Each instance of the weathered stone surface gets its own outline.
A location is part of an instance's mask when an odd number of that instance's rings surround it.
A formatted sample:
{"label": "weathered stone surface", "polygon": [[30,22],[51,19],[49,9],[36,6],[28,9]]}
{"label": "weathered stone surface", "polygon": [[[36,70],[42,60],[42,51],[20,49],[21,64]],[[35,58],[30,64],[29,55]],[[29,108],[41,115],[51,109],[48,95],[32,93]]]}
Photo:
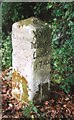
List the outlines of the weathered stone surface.
{"label": "weathered stone surface", "polygon": [[[35,97],[37,93],[43,95],[43,93],[42,93],[44,88],[42,87],[43,88],[38,87],[41,85],[41,86],[45,84],[50,82],[49,74],[50,76],[50,40],[50,33],[49,26],[48,24],[41,21],[36,18],[31,17],[31,18],[14,23],[12,27],[12,42],[13,50],[12,57],[13,75],[13,85],[15,81],[16,83],[15,88],[17,87],[20,82],[21,82],[21,87],[19,87],[17,94],[19,91],[19,97],[22,100],[28,101],[26,100],[23,94],[27,93],[26,97],[27,96],[29,100],[33,100]],[[14,88],[14,86],[12,91],[14,95],[15,92]],[[25,78],[22,80],[21,76],[22,77]],[[24,86],[26,86],[25,88],[24,90]],[[16,75],[17,73],[18,75],[18,76]],[[22,91],[21,89],[22,86]],[[24,80],[24,82],[22,81]],[[16,94],[15,96],[17,96]],[[48,87],[48,84],[47,85]],[[26,92],[27,91],[29,92]],[[41,92],[38,92],[39,91]]]}

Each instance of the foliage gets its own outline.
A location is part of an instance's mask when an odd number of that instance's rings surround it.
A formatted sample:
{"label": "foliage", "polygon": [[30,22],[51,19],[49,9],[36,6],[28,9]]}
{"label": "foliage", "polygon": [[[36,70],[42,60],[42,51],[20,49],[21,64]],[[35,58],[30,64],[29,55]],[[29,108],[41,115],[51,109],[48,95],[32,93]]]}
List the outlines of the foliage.
{"label": "foliage", "polygon": [[4,37],[2,43],[2,47],[0,51],[2,55],[2,69],[3,69],[7,68],[11,66],[12,58],[12,45],[11,38],[11,34],[10,32],[9,36],[5,37],[7,38]]}
{"label": "foliage", "polygon": [[2,28],[4,33],[5,31],[6,36],[8,32],[11,32],[12,28],[12,24],[16,21],[18,21],[29,17],[33,15],[33,9],[34,3],[32,6],[32,3],[28,2],[30,3],[27,3],[23,2],[25,3],[21,2],[15,2],[15,5],[14,2],[11,2],[7,3],[9,2],[5,2],[3,3],[2,4],[2,14],[3,18],[2,19]]}
{"label": "foliage", "polygon": [[12,1],[12,3],[3,3],[2,7],[4,8],[2,10],[3,14],[3,18],[2,22],[3,26],[3,32],[5,33],[3,41],[3,48],[1,49],[3,54],[3,58],[2,63],[3,68],[9,67],[11,64],[11,59],[10,55],[12,50],[11,46],[11,42],[9,36],[9,34],[7,38],[6,35],[10,33],[11,31],[12,23],[14,23],[14,22],[22,19],[27,18],[31,16],[39,17],[42,20],[46,21],[50,24],[52,31],[52,40],[51,47],[52,45],[51,62],[51,80],[60,84],[61,84],[61,87],[66,93],[70,91],[70,88],[72,84],[74,84],[73,66],[74,50],[74,21],[73,23],[74,17],[73,8],[74,4],[73,2],[67,3],[62,3],[58,2],[54,3],[53,2],[49,2],[41,3],[43,2],[29,3],[21,3],[23,2],[17,3],[15,1],[15,5]]}
{"label": "foliage", "polygon": [[52,78],[52,80],[53,80],[57,82],[61,83],[61,87],[67,94],[70,90],[70,88],[72,84],[74,84],[73,66],[74,51],[73,46],[74,48],[74,34],[73,32],[74,28],[73,17],[74,19],[73,9],[73,5],[72,3],[66,4],[60,4],[62,3],[58,4],[57,5],[53,11],[53,15],[56,17],[53,19],[52,26],[52,57],[51,61],[52,67],[51,65],[52,69],[51,67],[52,71],[51,69],[52,76],[51,74]]}
{"label": "foliage", "polygon": [[[28,118],[33,118],[37,115],[39,116],[38,111],[38,110],[34,105],[32,101],[29,101],[29,105],[25,107],[24,107],[23,111],[23,115]],[[35,113],[35,116],[34,115]]]}

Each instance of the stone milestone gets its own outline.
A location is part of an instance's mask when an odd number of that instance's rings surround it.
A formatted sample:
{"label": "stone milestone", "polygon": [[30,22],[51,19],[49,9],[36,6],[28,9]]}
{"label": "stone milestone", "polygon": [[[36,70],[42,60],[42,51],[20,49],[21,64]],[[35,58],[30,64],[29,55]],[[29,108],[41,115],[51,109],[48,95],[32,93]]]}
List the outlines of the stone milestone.
{"label": "stone milestone", "polygon": [[12,92],[13,96],[14,96],[19,99],[23,101],[27,101],[36,99],[41,98],[46,96],[50,86],[50,54],[51,46],[50,48],[51,43],[50,34],[50,28],[48,24],[47,23],[40,20],[36,18],[32,17],[24,20],[22,20],[13,24],[12,29],[12,45],[13,49],[12,56],[12,65],[13,69],[12,80]]}

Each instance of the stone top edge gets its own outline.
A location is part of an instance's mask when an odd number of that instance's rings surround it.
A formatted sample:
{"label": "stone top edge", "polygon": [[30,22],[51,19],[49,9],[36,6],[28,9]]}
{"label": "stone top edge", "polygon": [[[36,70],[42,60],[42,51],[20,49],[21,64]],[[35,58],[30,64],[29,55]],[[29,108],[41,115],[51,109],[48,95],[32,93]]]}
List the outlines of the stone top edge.
{"label": "stone top edge", "polygon": [[40,19],[33,17],[32,17],[22,20],[19,21],[14,23],[13,26],[15,28],[19,28],[25,26],[26,27],[31,25],[37,27],[38,26],[42,26],[47,25],[49,24],[45,22],[40,20]]}

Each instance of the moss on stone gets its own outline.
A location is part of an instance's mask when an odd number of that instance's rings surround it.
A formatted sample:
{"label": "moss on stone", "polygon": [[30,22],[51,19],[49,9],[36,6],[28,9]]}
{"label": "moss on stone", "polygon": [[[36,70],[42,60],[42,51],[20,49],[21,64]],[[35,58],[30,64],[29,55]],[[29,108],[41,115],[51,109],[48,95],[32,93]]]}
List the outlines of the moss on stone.
{"label": "moss on stone", "polygon": [[20,26],[26,25],[27,26],[32,23],[33,19],[33,17],[29,18],[24,20],[22,20],[18,22]]}
{"label": "moss on stone", "polygon": [[29,24],[36,25],[36,27],[45,25],[45,22],[42,21],[34,17],[31,17],[24,20],[20,20],[19,23],[18,21],[19,27],[24,25],[28,26]]}

